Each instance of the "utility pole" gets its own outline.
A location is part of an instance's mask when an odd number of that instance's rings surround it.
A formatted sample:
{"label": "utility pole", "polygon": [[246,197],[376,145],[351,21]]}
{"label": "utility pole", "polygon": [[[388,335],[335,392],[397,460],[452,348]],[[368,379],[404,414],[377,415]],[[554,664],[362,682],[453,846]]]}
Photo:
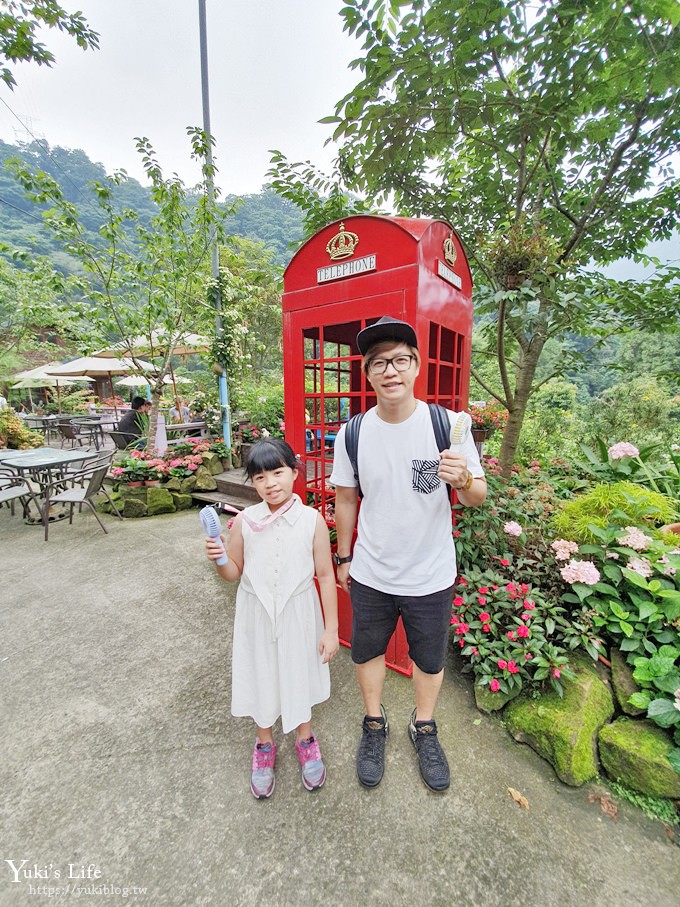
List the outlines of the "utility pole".
{"label": "utility pole", "polygon": [[[203,129],[209,139],[212,135],[210,119],[207,36],[206,0],[198,0],[199,14],[202,101],[203,113]],[[221,372],[218,379],[223,438],[229,450],[228,459],[229,467],[232,467],[231,450],[232,446],[231,429],[231,418],[228,391],[226,363],[220,362]],[[217,338],[221,337],[223,329],[222,302],[219,278],[219,259],[216,235],[213,235],[211,246],[211,270],[214,286],[216,317],[216,328]],[[209,173],[206,185],[206,191],[211,205],[215,196],[212,169],[213,160],[211,143],[208,141],[207,160],[209,167]]]}

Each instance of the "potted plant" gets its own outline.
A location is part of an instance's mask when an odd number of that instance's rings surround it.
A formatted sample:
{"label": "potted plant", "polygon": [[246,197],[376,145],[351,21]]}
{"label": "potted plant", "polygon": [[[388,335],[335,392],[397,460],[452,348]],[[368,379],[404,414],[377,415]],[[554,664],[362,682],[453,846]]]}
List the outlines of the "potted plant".
{"label": "potted plant", "polygon": [[474,440],[479,442],[483,441],[497,429],[504,427],[508,417],[508,412],[500,403],[497,402],[477,404],[472,404],[467,408],[472,420],[472,432]]}
{"label": "potted plant", "polygon": [[149,472],[147,463],[141,456],[141,451],[133,451],[129,454],[124,456],[112,470],[112,476],[119,479],[130,487],[140,487],[149,476]]}

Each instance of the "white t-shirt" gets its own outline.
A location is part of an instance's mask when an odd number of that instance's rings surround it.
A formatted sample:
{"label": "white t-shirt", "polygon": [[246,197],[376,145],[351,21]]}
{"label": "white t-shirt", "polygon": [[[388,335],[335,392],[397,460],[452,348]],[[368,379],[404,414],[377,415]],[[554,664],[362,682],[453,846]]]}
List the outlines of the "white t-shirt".
{"label": "white t-shirt", "polygon": [[[442,590],[454,584],[457,573],[448,486],[436,475],[440,459],[429,410],[425,403],[419,400],[415,412],[401,423],[388,423],[379,418],[375,407],[368,411],[361,424],[358,449],[358,469],[363,498],[359,511],[357,539],[349,575],[361,583],[389,594],[422,596]],[[336,439],[331,484],[344,487],[357,487],[345,445],[345,428],[343,424]],[[469,435],[460,451],[467,457],[469,471],[477,478],[484,475],[473,440]]]}

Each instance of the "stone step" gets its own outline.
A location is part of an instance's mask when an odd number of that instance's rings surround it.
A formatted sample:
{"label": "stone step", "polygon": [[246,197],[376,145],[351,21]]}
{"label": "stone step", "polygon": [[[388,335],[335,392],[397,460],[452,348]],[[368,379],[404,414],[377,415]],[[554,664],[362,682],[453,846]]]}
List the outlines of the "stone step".
{"label": "stone step", "polygon": [[214,478],[217,484],[217,491],[225,495],[233,495],[241,499],[247,500],[249,504],[257,503],[260,499],[255,489],[249,484],[244,483],[242,470],[238,469],[231,469],[215,475]]}

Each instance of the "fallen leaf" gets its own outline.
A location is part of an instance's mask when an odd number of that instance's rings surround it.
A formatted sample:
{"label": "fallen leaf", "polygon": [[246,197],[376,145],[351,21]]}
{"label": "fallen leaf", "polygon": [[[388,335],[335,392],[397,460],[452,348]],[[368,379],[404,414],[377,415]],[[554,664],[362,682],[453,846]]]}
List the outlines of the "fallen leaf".
{"label": "fallen leaf", "polygon": [[618,808],[615,803],[605,796],[601,796],[599,799],[602,812],[611,817],[613,821],[617,822]]}
{"label": "fallen leaf", "polygon": [[527,799],[519,792],[513,788],[509,787],[507,789],[509,793],[513,799],[520,807],[524,809],[529,810],[529,804]]}
{"label": "fallen leaf", "polygon": [[613,821],[617,821],[618,812],[618,808],[614,802],[606,796],[597,794],[596,792],[591,792],[588,796],[588,803],[600,802],[600,807],[602,812],[611,817]]}
{"label": "fallen leaf", "polygon": [[473,721],[473,725],[477,726],[481,724],[481,719],[478,718]]}

